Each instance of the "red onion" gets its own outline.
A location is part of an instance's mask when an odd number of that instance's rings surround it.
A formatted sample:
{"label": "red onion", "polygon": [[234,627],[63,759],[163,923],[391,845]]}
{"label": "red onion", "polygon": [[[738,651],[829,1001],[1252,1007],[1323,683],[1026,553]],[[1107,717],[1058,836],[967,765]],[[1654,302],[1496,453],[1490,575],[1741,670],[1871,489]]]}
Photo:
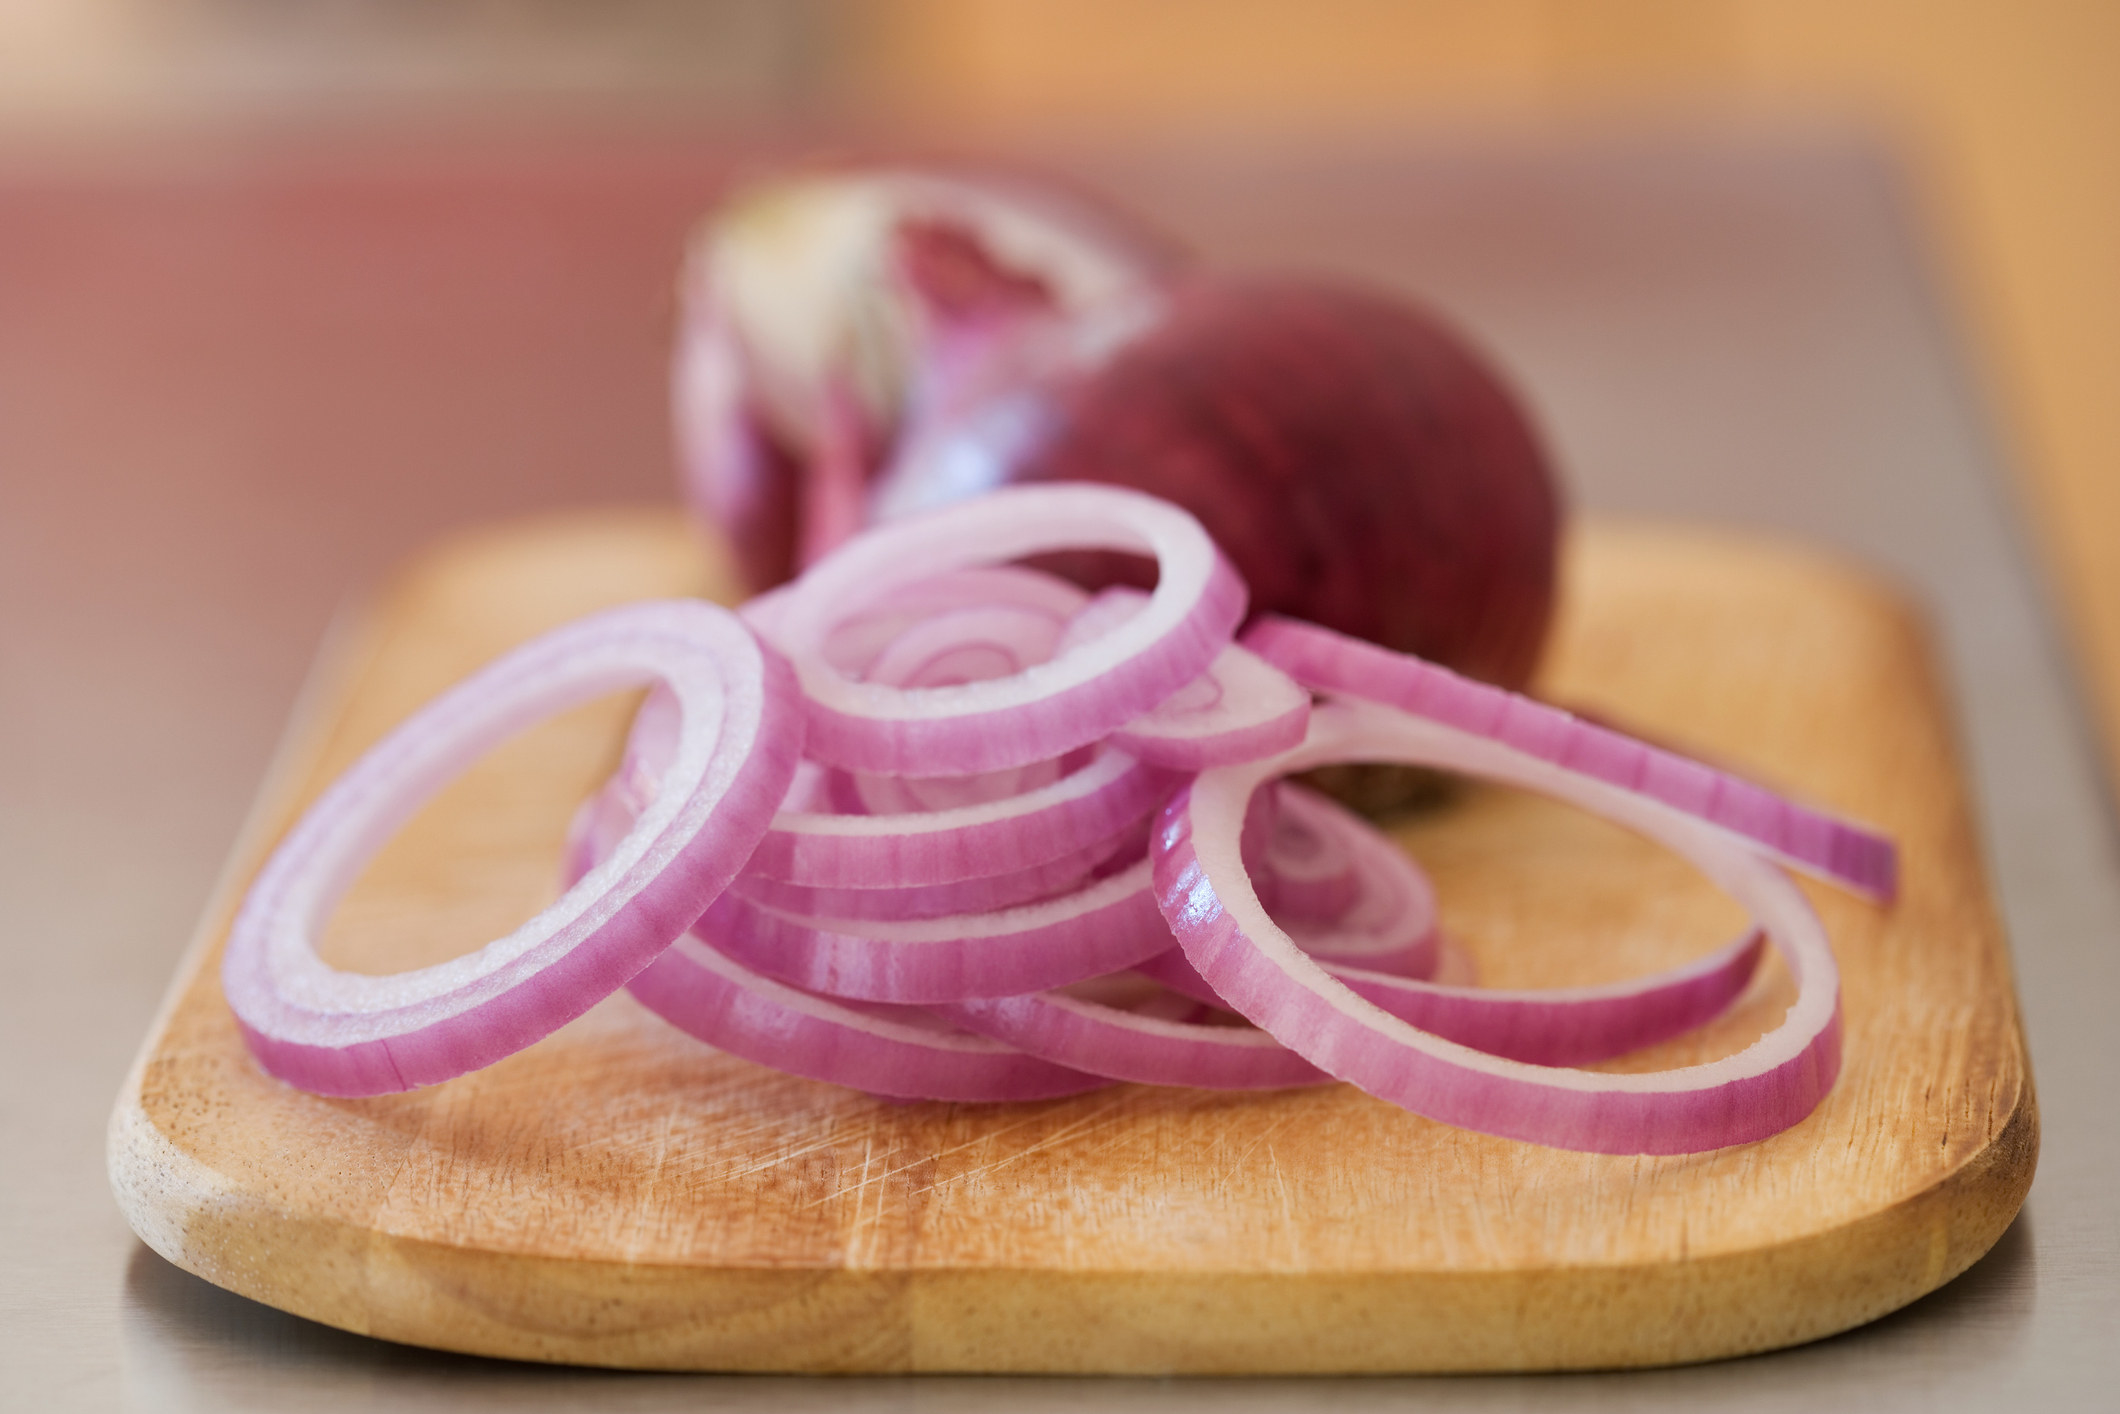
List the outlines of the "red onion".
{"label": "red onion", "polygon": [[[1016,488],[912,517],[853,539],[788,587],[767,617],[752,620],[795,667],[807,699],[809,756],[832,766],[902,775],[985,772],[1043,761],[1098,740],[1156,706],[1203,671],[1226,646],[1246,606],[1243,585],[1195,519],[1175,507],[1137,493],[1106,486],[1056,485]],[[948,569],[1001,562],[1049,550],[1111,548],[1155,557],[1160,578],[1146,607],[1099,637],[1011,677],[950,687],[907,689],[850,680],[831,665],[822,650],[835,628],[873,595]]]}
{"label": "red onion", "polygon": [[[1070,1070],[982,1036],[949,1026],[923,1010],[835,1000],[776,982],[687,934],[626,985],[635,999],[676,1027],[727,1053],[790,1073],[900,1098],[969,1101],[1023,1101],[1072,1094],[1108,1083],[1104,1078]],[[598,863],[631,824],[634,810],[622,797],[610,798],[621,819],[616,835],[578,838],[583,847],[566,877],[570,887]]]}
{"label": "red onion", "polygon": [[1330,1078],[1265,1032],[1251,1027],[1198,1021],[1187,1017],[1164,1017],[1059,990],[1027,995],[958,1003],[935,1009],[946,1018],[1053,1063],[1117,1079],[1143,1083],[1231,1090],[1273,1089],[1326,1083]]}
{"label": "red onion", "polygon": [[1179,267],[1166,246],[1095,206],[1024,183],[887,172],[801,177],[734,203],[704,229],[691,265],[676,388],[678,437],[694,502],[733,538],[753,586],[766,589],[868,523],[1023,482],[1106,481],[1144,489],[1198,515],[1250,586],[1254,607],[1300,617],[1513,686],[1529,678],[1550,615],[1559,510],[1551,473],[1526,417],[1497,374],[1441,321],[1392,297],[1310,280],[1209,275]]}
{"label": "red onion", "polygon": [[[792,674],[731,613],[694,600],[636,604],[579,621],[515,650],[444,694],[393,731],[322,795],[278,846],[252,886],[231,928],[222,965],[223,989],[255,1056],[273,1074],[319,1093],[368,1096],[430,1084],[484,1066],[541,1038],[626,983],[673,941],[737,874],[788,788],[801,743]],[[511,933],[462,958],[382,978],[338,971],[317,958],[313,939],[365,862],[429,797],[479,754],[545,717],[611,692],[659,679],[674,705],[674,740],[650,804],[611,844],[610,854],[553,904]]]}
{"label": "red onion", "polygon": [[[1561,1147],[1613,1153],[1683,1153],[1765,1138],[1803,1119],[1830,1088],[1839,1066],[1838,971],[1822,930],[1804,897],[1779,869],[1727,834],[1656,800],[1498,742],[1386,707],[1335,702],[1315,711],[1306,744],[1279,757],[1204,771],[1167,806],[1152,847],[1158,902],[1192,965],[1229,1005],[1326,1072],[1412,1111],[1464,1127]],[[1687,856],[1750,910],[1797,977],[1800,992],[1781,1025],[1738,1054],[1705,1064],[1646,1074],[1614,1074],[1550,1068],[1493,1056],[1410,1025],[1355,994],[1300,949],[1260,906],[1242,865],[1239,834],[1246,802],[1260,783],[1328,761],[1390,759],[1447,768],[1551,794],[1630,826]]]}
{"label": "red onion", "polygon": [[777,982],[687,935],[629,984],[630,993],[652,1012],[717,1049],[786,1072],[896,1098],[962,1101],[1026,1101],[1074,1094],[1110,1083],[1107,1078],[1069,1069],[1015,1047],[947,1025],[919,1008],[894,1008],[828,998]]}
{"label": "red onion", "polygon": [[[1224,649],[1200,676],[1113,733],[1110,741],[1150,764],[1186,771],[1253,758],[1289,748],[1301,740],[1310,707],[1310,695],[1285,674],[1242,648],[1232,645]],[[1133,616],[1150,601],[1147,593],[1124,586],[1110,587],[1071,619],[1054,646],[1063,650],[1094,639]]]}
{"label": "red onion", "polygon": [[865,486],[919,403],[945,398],[944,384],[978,383],[974,369],[1000,370],[1032,331],[1061,329],[1131,305],[1176,263],[1172,245],[1091,198],[1044,183],[994,172],[875,169],[815,173],[742,191],[701,231],[683,279],[685,308],[674,377],[674,400],[685,487],[697,506],[731,534],[739,562],[755,589],[770,587],[844,538],[864,519]]}
{"label": "red onion", "polygon": [[901,920],[812,918],[758,904],[731,890],[716,899],[695,927],[708,943],[765,973],[814,991],[863,1000],[924,1003],[1013,995],[1050,988],[1125,969],[1169,948],[1173,940],[1149,891],[1147,860],[1059,897],[990,913]]}
{"label": "red onion", "polygon": [[[1895,878],[1889,841],[1509,693],[1311,625],[1269,616],[1233,647],[1245,590],[1194,518],[1165,503],[1110,485],[1020,486],[867,531],[740,617],[700,603],[649,603],[590,617],[511,653],[424,708],[325,793],[270,858],[238,914],[223,963],[224,988],[253,1051],[270,1071],[326,1093],[369,1094],[442,1080],[525,1046],[622,985],[682,1030],[759,1062],[904,1098],[1022,1099],[1076,1092],[1106,1077],[1233,1088],[1308,1084],[1339,1076],[1424,1115],[1538,1142],[1618,1152],[1678,1152],[1746,1141],[1799,1121],[1831,1084],[1838,1062],[1838,975],[1815,919],[1767,851],[1881,897]],[[1434,894],[1420,869],[1369,823],[1281,776],[1323,764],[1377,758],[1459,770],[1551,793],[1641,830],[1695,861],[1753,911],[1758,930],[1685,967],[1598,988],[1503,992],[1439,980]],[[480,752],[539,718],[605,692],[651,682],[616,774],[576,812],[563,897],[510,935],[453,962],[384,979],[333,972],[313,952],[319,924],[368,856],[439,786]],[[1800,986],[1783,1025],[1735,1057],[1658,1075],[1611,1075],[1561,1069],[1659,1041],[1719,1013],[1745,988],[1765,941],[1782,951]],[[1089,595],[1009,558],[1085,548],[1153,554],[1157,588]]]}
{"label": "red onion", "polygon": [[1760,786],[1579,719],[1562,710],[1470,680],[1437,665],[1382,650],[1311,624],[1269,616],[1252,625],[1244,642],[1309,688],[1383,703],[1495,741],[1626,790],[1639,792],[1748,840],[1786,862],[1881,902],[1897,891],[1897,853],[1891,841],[1877,832],[1794,803]]}

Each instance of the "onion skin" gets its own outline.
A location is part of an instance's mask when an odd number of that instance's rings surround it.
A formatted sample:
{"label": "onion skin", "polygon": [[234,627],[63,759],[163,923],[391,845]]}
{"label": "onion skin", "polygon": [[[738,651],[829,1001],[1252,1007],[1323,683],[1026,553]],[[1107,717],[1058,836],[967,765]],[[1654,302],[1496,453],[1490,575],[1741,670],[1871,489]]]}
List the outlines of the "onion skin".
{"label": "onion skin", "polygon": [[1545,456],[1526,417],[1497,374],[1441,322],[1400,302],[1359,290],[1291,278],[1196,276],[1172,284],[1160,319],[1097,365],[1064,372],[1014,396],[1023,403],[1013,416],[924,429],[883,472],[879,494],[892,505],[926,504],[959,487],[1056,480],[1120,482],[1183,506],[1199,517],[1251,587],[1253,609],[1301,618],[1507,686],[1522,686],[1534,670],[1551,615],[1561,506]]}

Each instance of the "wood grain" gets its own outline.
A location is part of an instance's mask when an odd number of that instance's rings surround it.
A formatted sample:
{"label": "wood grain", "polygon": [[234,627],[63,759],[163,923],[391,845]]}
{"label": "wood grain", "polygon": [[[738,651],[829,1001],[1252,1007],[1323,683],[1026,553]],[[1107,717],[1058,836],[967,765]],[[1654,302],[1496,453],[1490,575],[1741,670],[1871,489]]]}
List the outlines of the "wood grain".
{"label": "wood grain", "polygon": [[[1947,720],[1919,625],[1890,591],[1839,564],[1784,547],[1687,531],[1595,525],[1576,536],[1546,692],[1889,828],[1905,849],[1906,895],[1889,911],[1813,888],[1846,970],[1847,1069],[1818,1113],[1770,1142],[1679,1158],[1582,1156],[1451,1130],[1340,1087],[1249,1096],[1125,1086],[1069,1100],[1013,1106],[899,1105],[772,1073],[705,1049],[620,996],[502,1065],[416,1094],[352,1101],[312,1097],[269,1080],[249,1060],[218,991],[218,945],[242,883],[303,801],[409,709],[483,659],[569,616],[633,597],[726,589],[723,573],[670,513],[613,513],[523,525],[448,544],[407,570],[333,653],[111,1119],[111,1179],[134,1229],[168,1259],[218,1284],[324,1322],[394,1340],[517,1358],[663,1368],[834,1371],[1316,1372],[1583,1368],[1697,1360],[1804,1341],[1878,1317],[1955,1276],[1994,1243],[2022,1203],[2037,1151],[2037,1119],[2004,944],[1984,882]],[[1703,951],[1738,922],[1733,906],[1648,844],[1544,802],[1471,787],[1404,830],[1439,882],[1446,925],[1496,984],[1595,981]],[[614,699],[542,727],[450,787],[364,875],[334,921],[325,948],[340,965],[382,970],[460,952],[549,898],[565,814],[613,756],[627,704]],[[1738,1049],[1777,1017],[1787,983],[1771,969],[1724,1022],[1622,1064],[1666,1064]]]}

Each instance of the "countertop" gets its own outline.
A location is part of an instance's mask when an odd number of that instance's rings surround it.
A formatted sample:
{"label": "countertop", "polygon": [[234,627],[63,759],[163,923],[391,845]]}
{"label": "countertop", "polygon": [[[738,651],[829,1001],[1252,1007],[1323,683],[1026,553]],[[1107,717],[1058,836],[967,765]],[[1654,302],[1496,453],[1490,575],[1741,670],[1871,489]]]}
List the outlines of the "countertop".
{"label": "countertop", "polygon": [[1271,147],[1167,146],[1056,157],[1222,259],[1321,267],[1396,284],[1454,315],[1519,378],[1580,506],[1776,529],[1846,552],[1897,576],[1932,611],[1960,708],[1996,886],[2014,942],[2046,1133],[2027,1211],[1988,1258],[1946,1289],[1866,1329],[1795,1351],[1684,1370],[1596,1376],[1345,1382],[828,1381],[628,1376],[500,1364],[389,1346],[282,1316],[176,1271],[131,1237],[102,1175],[103,1119],[334,611],[397,558],[439,533],[523,512],[669,495],[662,398],[672,276],[684,228],[719,183],[769,149],[659,132],[558,139],[310,138],[237,148],[195,144],[10,158],[0,169],[0,911],[13,977],[1,991],[0,1403],[25,1408],[682,1407],[1166,1407],[1693,1407],[1778,1408],[1852,1398],[1871,1408],[2092,1408],[2120,1375],[2120,1229],[2109,1187],[2120,1145],[2099,1101],[2120,1064],[2120,883],[2110,806],[1986,427],[1891,162],[1830,134]]}

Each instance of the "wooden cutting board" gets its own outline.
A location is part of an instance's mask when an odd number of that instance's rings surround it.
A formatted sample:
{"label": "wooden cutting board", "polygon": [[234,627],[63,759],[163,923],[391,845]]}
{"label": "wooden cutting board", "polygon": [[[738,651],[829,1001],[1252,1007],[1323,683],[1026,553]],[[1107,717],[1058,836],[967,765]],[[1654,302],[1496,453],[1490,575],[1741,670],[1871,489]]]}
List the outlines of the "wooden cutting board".
{"label": "wooden cutting board", "polygon": [[[727,590],[726,569],[668,512],[612,512],[510,527],[447,544],[408,568],[328,650],[274,775],[111,1118],[109,1159],[118,1200],[142,1239],[179,1266],[265,1303],[375,1337],[489,1355],[638,1367],[811,1371],[1312,1372],[1552,1369],[1684,1362],[1798,1343],[1875,1318],[1950,1280],[1990,1247],[2020,1207],[2037,1157],[2037,1117],[2005,944],[1988,895],[1945,707],[1919,622],[1887,587],[1807,551],[1695,531],[1591,524],[1575,536],[1544,692],[1887,828],[1904,848],[1905,896],[1889,910],[1811,886],[1845,968],[1846,1066],[1835,1091],[1811,1118],[1768,1142],[1675,1159],[1579,1155],[1448,1129],[1339,1086],[1249,1096],[1129,1086],[1023,1106],[899,1104],[776,1074],[706,1049],[622,996],[491,1070],[416,1093],[368,1100],[319,1099],[270,1080],[250,1061],[218,990],[220,940],[244,883],[302,803],[407,711],[478,663],[557,622],[628,598]],[[1734,906],[1654,847],[1544,801],[1469,786],[1402,829],[1438,881],[1446,927],[1494,985],[1559,985],[1611,979],[1706,951],[1741,922]],[[323,943],[337,965],[378,972],[440,959],[511,926],[551,896],[566,813],[613,762],[629,704],[615,699],[553,722],[503,749],[438,798],[361,878]],[[1663,1066],[1731,1052],[1773,1024],[1791,992],[1772,964],[1726,1020],[1622,1064]]]}

